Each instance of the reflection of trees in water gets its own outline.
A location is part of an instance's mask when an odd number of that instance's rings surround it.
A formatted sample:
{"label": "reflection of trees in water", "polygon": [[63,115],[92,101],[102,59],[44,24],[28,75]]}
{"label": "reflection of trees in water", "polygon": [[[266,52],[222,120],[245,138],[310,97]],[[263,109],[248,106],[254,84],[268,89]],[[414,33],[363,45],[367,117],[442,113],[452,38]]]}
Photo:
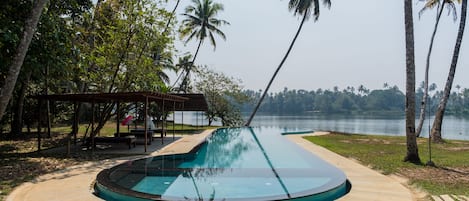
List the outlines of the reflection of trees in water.
{"label": "reflection of trees in water", "polygon": [[228,169],[226,168],[231,168],[233,164],[240,160],[240,158],[244,153],[249,151],[253,146],[254,142],[252,138],[247,138],[241,135],[242,129],[240,128],[232,128],[228,129],[220,129],[213,135],[208,139],[208,144],[203,148],[206,150],[200,150],[198,158],[201,159],[201,163],[197,164],[192,171],[192,175],[199,179],[200,179],[206,176],[211,176],[222,173]]}

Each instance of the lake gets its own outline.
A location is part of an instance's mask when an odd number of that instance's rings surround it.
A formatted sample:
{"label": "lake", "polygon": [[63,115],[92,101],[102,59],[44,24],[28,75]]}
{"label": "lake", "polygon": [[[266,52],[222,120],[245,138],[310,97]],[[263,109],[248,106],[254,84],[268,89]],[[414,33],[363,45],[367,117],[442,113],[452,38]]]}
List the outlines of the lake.
{"label": "lake", "polygon": [[[256,115],[250,126],[274,127],[283,129],[286,131],[319,130],[330,130],[350,133],[369,134],[400,136],[405,136],[405,120],[404,116],[379,116],[357,115],[334,115],[313,114],[309,115]],[[443,139],[469,140],[469,117],[445,116],[443,124],[442,133]],[[208,122],[204,117],[202,113],[188,112],[184,112],[184,123],[196,125],[204,125]],[[429,123],[426,119],[421,136],[428,137]],[[176,122],[180,123],[182,115],[178,112],[176,115]],[[217,121],[214,125],[221,125]],[[431,123],[434,117],[432,115]]]}

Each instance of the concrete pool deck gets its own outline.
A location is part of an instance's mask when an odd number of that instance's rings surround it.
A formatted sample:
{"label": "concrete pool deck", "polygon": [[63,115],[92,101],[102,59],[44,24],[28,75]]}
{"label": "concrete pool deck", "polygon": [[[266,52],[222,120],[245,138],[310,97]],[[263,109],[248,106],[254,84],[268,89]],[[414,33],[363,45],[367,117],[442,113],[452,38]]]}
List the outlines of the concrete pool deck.
{"label": "concrete pool deck", "polygon": [[[127,157],[94,162],[90,162],[66,168],[64,170],[41,176],[30,182],[25,183],[16,188],[7,198],[6,201],[94,201],[98,201],[102,200],[92,194],[94,181],[98,173],[102,170],[124,162],[142,157],[143,156],[131,156]],[[309,135],[326,134],[324,133],[309,134],[287,135],[286,138],[290,140],[335,166],[343,170],[352,184],[352,190],[346,195],[338,200],[344,201],[357,200],[371,200],[375,201],[380,200],[416,200],[411,191],[396,180],[381,174],[364,166],[305,140],[302,136]],[[154,156],[188,152],[194,147],[198,145],[211,135],[214,130],[207,130],[199,134],[186,136],[156,151],[148,154]]]}
{"label": "concrete pool deck", "polygon": [[349,181],[352,185],[351,191],[343,197],[338,200],[343,201],[353,201],[357,200],[364,201],[377,201],[384,200],[382,201],[397,200],[401,201],[410,200],[417,200],[412,191],[401,184],[397,179],[386,176],[356,162],[335,153],[304,139],[304,136],[329,134],[327,132],[319,132],[311,134],[304,134],[286,135],[286,137],[298,145],[320,157],[322,159],[344,171]]}

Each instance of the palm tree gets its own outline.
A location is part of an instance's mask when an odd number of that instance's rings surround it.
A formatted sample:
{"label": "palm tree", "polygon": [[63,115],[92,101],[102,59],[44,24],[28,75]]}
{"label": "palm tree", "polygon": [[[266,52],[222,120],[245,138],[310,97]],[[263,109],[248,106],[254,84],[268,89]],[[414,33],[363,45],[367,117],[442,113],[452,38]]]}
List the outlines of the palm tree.
{"label": "palm tree", "polygon": [[441,17],[445,4],[447,4],[454,15],[454,19],[456,19],[456,13],[455,6],[452,0],[442,0],[441,4],[439,0],[428,0],[424,7],[419,11],[419,18],[423,13],[425,11],[431,8],[438,7],[437,11],[437,15],[435,21],[434,29],[432,34],[428,51],[426,61],[425,77],[424,86],[424,93],[422,98],[422,102],[420,108],[420,113],[419,120],[416,131],[416,136],[419,137],[422,129],[425,118],[426,112],[426,105],[428,97],[429,85],[429,76],[430,60],[433,47],[434,41],[438,27]]}
{"label": "palm tree", "polygon": [[414,41],[413,16],[412,11],[412,0],[404,0],[405,26],[406,57],[406,105],[405,109],[406,117],[406,137],[407,153],[404,159],[404,161],[415,163],[421,163],[419,156],[418,151],[417,141],[415,133],[415,64]]}
{"label": "palm tree", "polygon": [[39,1],[34,1],[34,5],[31,11],[31,14],[26,20],[23,31],[23,35],[17,47],[16,52],[13,58],[3,85],[0,89],[0,119],[2,119],[4,113],[7,107],[12,95],[19,74],[22,66],[31,41],[35,32],[38,23],[43,10],[45,6],[50,0],[37,0]]}
{"label": "palm tree", "polygon": [[[223,5],[219,3],[215,3],[211,0],[192,0],[194,5],[190,5],[185,9],[185,13],[183,15],[187,18],[182,21],[181,37],[187,37],[185,44],[187,44],[191,40],[195,38],[199,41],[196,51],[194,55],[191,63],[193,65],[203,42],[208,37],[215,50],[216,47],[215,34],[219,35],[222,39],[226,40],[226,36],[218,27],[225,25],[230,25],[227,21],[215,18],[219,12],[224,10]],[[188,82],[190,69],[186,71],[182,83],[186,83]]]}
{"label": "palm tree", "polygon": [[[179,58],[178,64],[176,64],[176,71],[187,72],[188,72],[187,77],[187,79],[185,79],[181,82],[180,86],[176,89],[175,88],[176,92],[186,92],[190,90],[189,85],[190,85],[189,80],[190,82],[190,72],[194,70],[193,69],[195,66],[192,65],[191,59],[192,55],[188,54],[184,56]],[[181,76],[179,76],[175,82],[176,83],[177,83]],[[183,73],[179,74],[182,75]]]}
{"label": "palm tree", "polygon": [[[320,13],[319,0],[290,0],[288,7],[290,11],[293,11],[294,15],[302,15],[303,17],[299,27],[286,53],[270,80],[260,99],[257,104],[245,125],[245,126],[249,126],[252,120],[260,106],[276,76],[286,60],[294,45],[296,40],[300,33],[305,21],[312,15],[314,16],[314,21],[318,20]],[[323,5],[324,3],[329,9],[331,5],[331,0],[323,0]]]}
{"label": "palm tree", "polygon": [[454,78],[457,64],[461,45],[465,27],[467,10],[467,0],[462,0],[461,12],[459,28],[456,41],[449,73],[447,80],[442,98],[440,100],[437,111],[435,115],[435,119],[432,126],[431,132],[431,136],[434,142],[442,142],[441,131],[441,127],[446,106],[449,96],[451,92],[452,85]]}

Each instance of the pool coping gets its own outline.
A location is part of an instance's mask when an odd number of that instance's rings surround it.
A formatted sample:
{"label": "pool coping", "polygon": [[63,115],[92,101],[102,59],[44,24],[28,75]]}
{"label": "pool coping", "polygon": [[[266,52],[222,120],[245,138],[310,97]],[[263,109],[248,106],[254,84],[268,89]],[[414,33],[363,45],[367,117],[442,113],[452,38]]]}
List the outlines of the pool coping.
{"label": "pool coping", "polygon": [[[109,168],[126,161],[141,158],[143,156],[132,156],[121,158],[111,159],[95,162],[90,162],[70,167],[53,173],[40,176],[32,181],[24,183],[16,188],[7,196],[6,201],[31,201],[35,200],[66,201],[100,201],[101,199],[93,195],[93,185],[97,175],[101,170]],[[303,136],[328,134],[324,132],[317,132],[308,134],[286,135],[285,137],[306,150],[313,153],[324,160],[344,171],[352,185],[352,190],[346,195],[338,200],[344,201],[355,200],[417,200],[413,196],[410,190],[405,187],[396,180],[381,174],[356,162],[341,156],[315,144],[303,139]],[[186,153],[190,152],[193,148],[204,142],[206,138],[210,136],[215,129],[211,129],[198,134],[186,136],[168,145],[161,149],[150,154],[152,156],[172,154]]]}

